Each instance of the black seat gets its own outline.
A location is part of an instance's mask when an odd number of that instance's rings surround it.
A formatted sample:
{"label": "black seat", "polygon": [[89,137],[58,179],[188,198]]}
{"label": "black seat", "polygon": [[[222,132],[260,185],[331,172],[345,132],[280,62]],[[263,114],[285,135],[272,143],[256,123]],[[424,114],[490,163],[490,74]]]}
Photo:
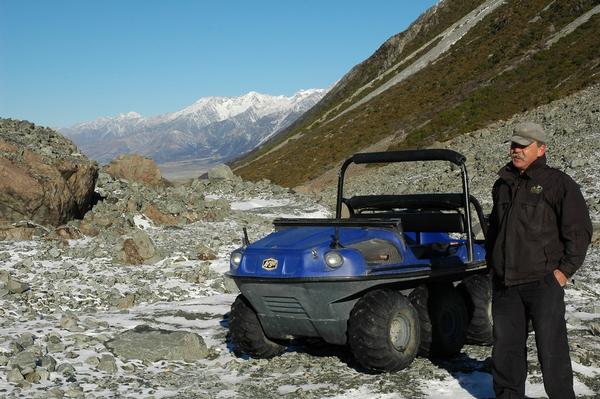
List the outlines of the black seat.
{"label": "black seat", "polygon": [[355,218],[371,218],[375,217],[382,218],[389,218],[400,219],[403,231],[410,232],[436,232],[465,233],[465,225],[463,215],[459,213],[425,212],[377,212],[375,213],[365,213],[355,214],[350,217]]}

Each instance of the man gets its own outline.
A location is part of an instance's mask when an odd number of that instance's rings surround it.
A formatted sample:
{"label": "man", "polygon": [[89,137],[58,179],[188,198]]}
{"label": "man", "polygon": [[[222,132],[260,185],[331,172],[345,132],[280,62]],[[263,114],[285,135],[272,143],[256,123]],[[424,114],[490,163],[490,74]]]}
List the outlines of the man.
{"label": "man", "polygon": [[516,126],[511,137],[510,154],[512,160],[499,171],[499,178],[492,188],[493,206],[486,243],[486,256],[493,278],[493,292],[492,307],[494,342],[492,357],[494,388],[497,398],[524,398],[527,372],[527,350],[528,320],[532,321],[546,392],[550,399],[564,399],[575,398],[565,319],[564,287],[568,280],[582,264],[591,238],[592,228],[587,206],[577,184],[567,174],[546,165],[546,134],[540,125],[533,123],[523,123]]}

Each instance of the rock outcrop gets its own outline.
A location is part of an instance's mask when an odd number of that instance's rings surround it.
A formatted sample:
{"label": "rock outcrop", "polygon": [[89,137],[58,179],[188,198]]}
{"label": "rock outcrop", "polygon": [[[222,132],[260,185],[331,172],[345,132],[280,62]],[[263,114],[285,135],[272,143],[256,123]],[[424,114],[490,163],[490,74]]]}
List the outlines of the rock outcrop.
{"label": "rock outcrop", "polygon": [[91,208],[94,195],[94,187],[98,172],[98,165],[80,154],[72,142],[51,129],[37,126],[31,122],[6,119],[0,119],[0,221],[9,222],[27,220],[46,225],[59,225],[74,218],[81,218]]}
{"label": "rock outcrop", "polygon": [[136,182],[149,187],[160,187],[165,185],[160,172],[155,162],[150,158],[135,154],[124,154],[119,156],[112,161],[103,170],[116,179],[122,178],[131,182]]}

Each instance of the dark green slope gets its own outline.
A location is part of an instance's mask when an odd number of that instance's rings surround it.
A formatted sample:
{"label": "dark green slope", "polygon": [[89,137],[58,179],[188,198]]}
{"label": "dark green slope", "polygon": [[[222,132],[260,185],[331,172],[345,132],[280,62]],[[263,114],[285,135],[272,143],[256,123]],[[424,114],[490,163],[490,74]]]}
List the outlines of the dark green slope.
{"label": "dark green slope", "polygon": [[[357,99],[346,101],[356,90],[430,41],[482,2],[472,1],[447,0],[434,12],[428,11],[406,31],[391,38],[367,60],[351,70],[321,102],[273,140],[233,165],[239,175],[251,179],[268,178],[282,185],[295,186],[320,175],[350,154],[390,136],[395,137],[392,148],[425,146],[433,141],[442,141],[565,96],[600,81],[600,14],[596,14],[574,31],[548,47],[547,42],[558,32],[581,15],[600,4],[600,0],[522,1],[508,1],[482,20],[435,62],[361,106],[332,119]],[[371,88],[360,93],[358,99],[390,78],[391,73]],[[434,42],[418,53],[425,53]],[[399,66],[398,71],[411,62]]]}

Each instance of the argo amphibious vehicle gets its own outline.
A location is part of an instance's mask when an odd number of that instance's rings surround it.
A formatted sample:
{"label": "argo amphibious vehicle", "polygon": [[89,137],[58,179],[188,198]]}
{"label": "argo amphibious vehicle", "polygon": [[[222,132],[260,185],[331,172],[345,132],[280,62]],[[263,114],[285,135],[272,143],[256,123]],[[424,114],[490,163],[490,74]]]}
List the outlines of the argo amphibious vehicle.
{"label": "argo amphibious vehicle", "polygon": [[[244,246],[231,253],[229,276],[235,281],[241,292],[231,307],[229,322],[231,341],[236,352],[259,358],[268,358],[283,353],[289,340],[306,337],[319,338],[330,344],[349,345],[353,354],[361,365],[369,370],[394,371],[408,367],[418,353],[427,356],[452,356],[460,351],[465,342],[488,344],[491,340],[490,292],[483,241],[474,235],[474,225],[485,235],[486,226],[479,202],[469,194],[469,183],[464,156],[452,150],[432,149],[355,154],[344,162],[339,173],[336,214],[334,219],[275,219],[275,232],[251,244],[245,239]],[[411,161],[449,161],[460,168],[463,192],[392,195],[365,195],[344,197],[344,175],[350,164],[399,163]]]}

